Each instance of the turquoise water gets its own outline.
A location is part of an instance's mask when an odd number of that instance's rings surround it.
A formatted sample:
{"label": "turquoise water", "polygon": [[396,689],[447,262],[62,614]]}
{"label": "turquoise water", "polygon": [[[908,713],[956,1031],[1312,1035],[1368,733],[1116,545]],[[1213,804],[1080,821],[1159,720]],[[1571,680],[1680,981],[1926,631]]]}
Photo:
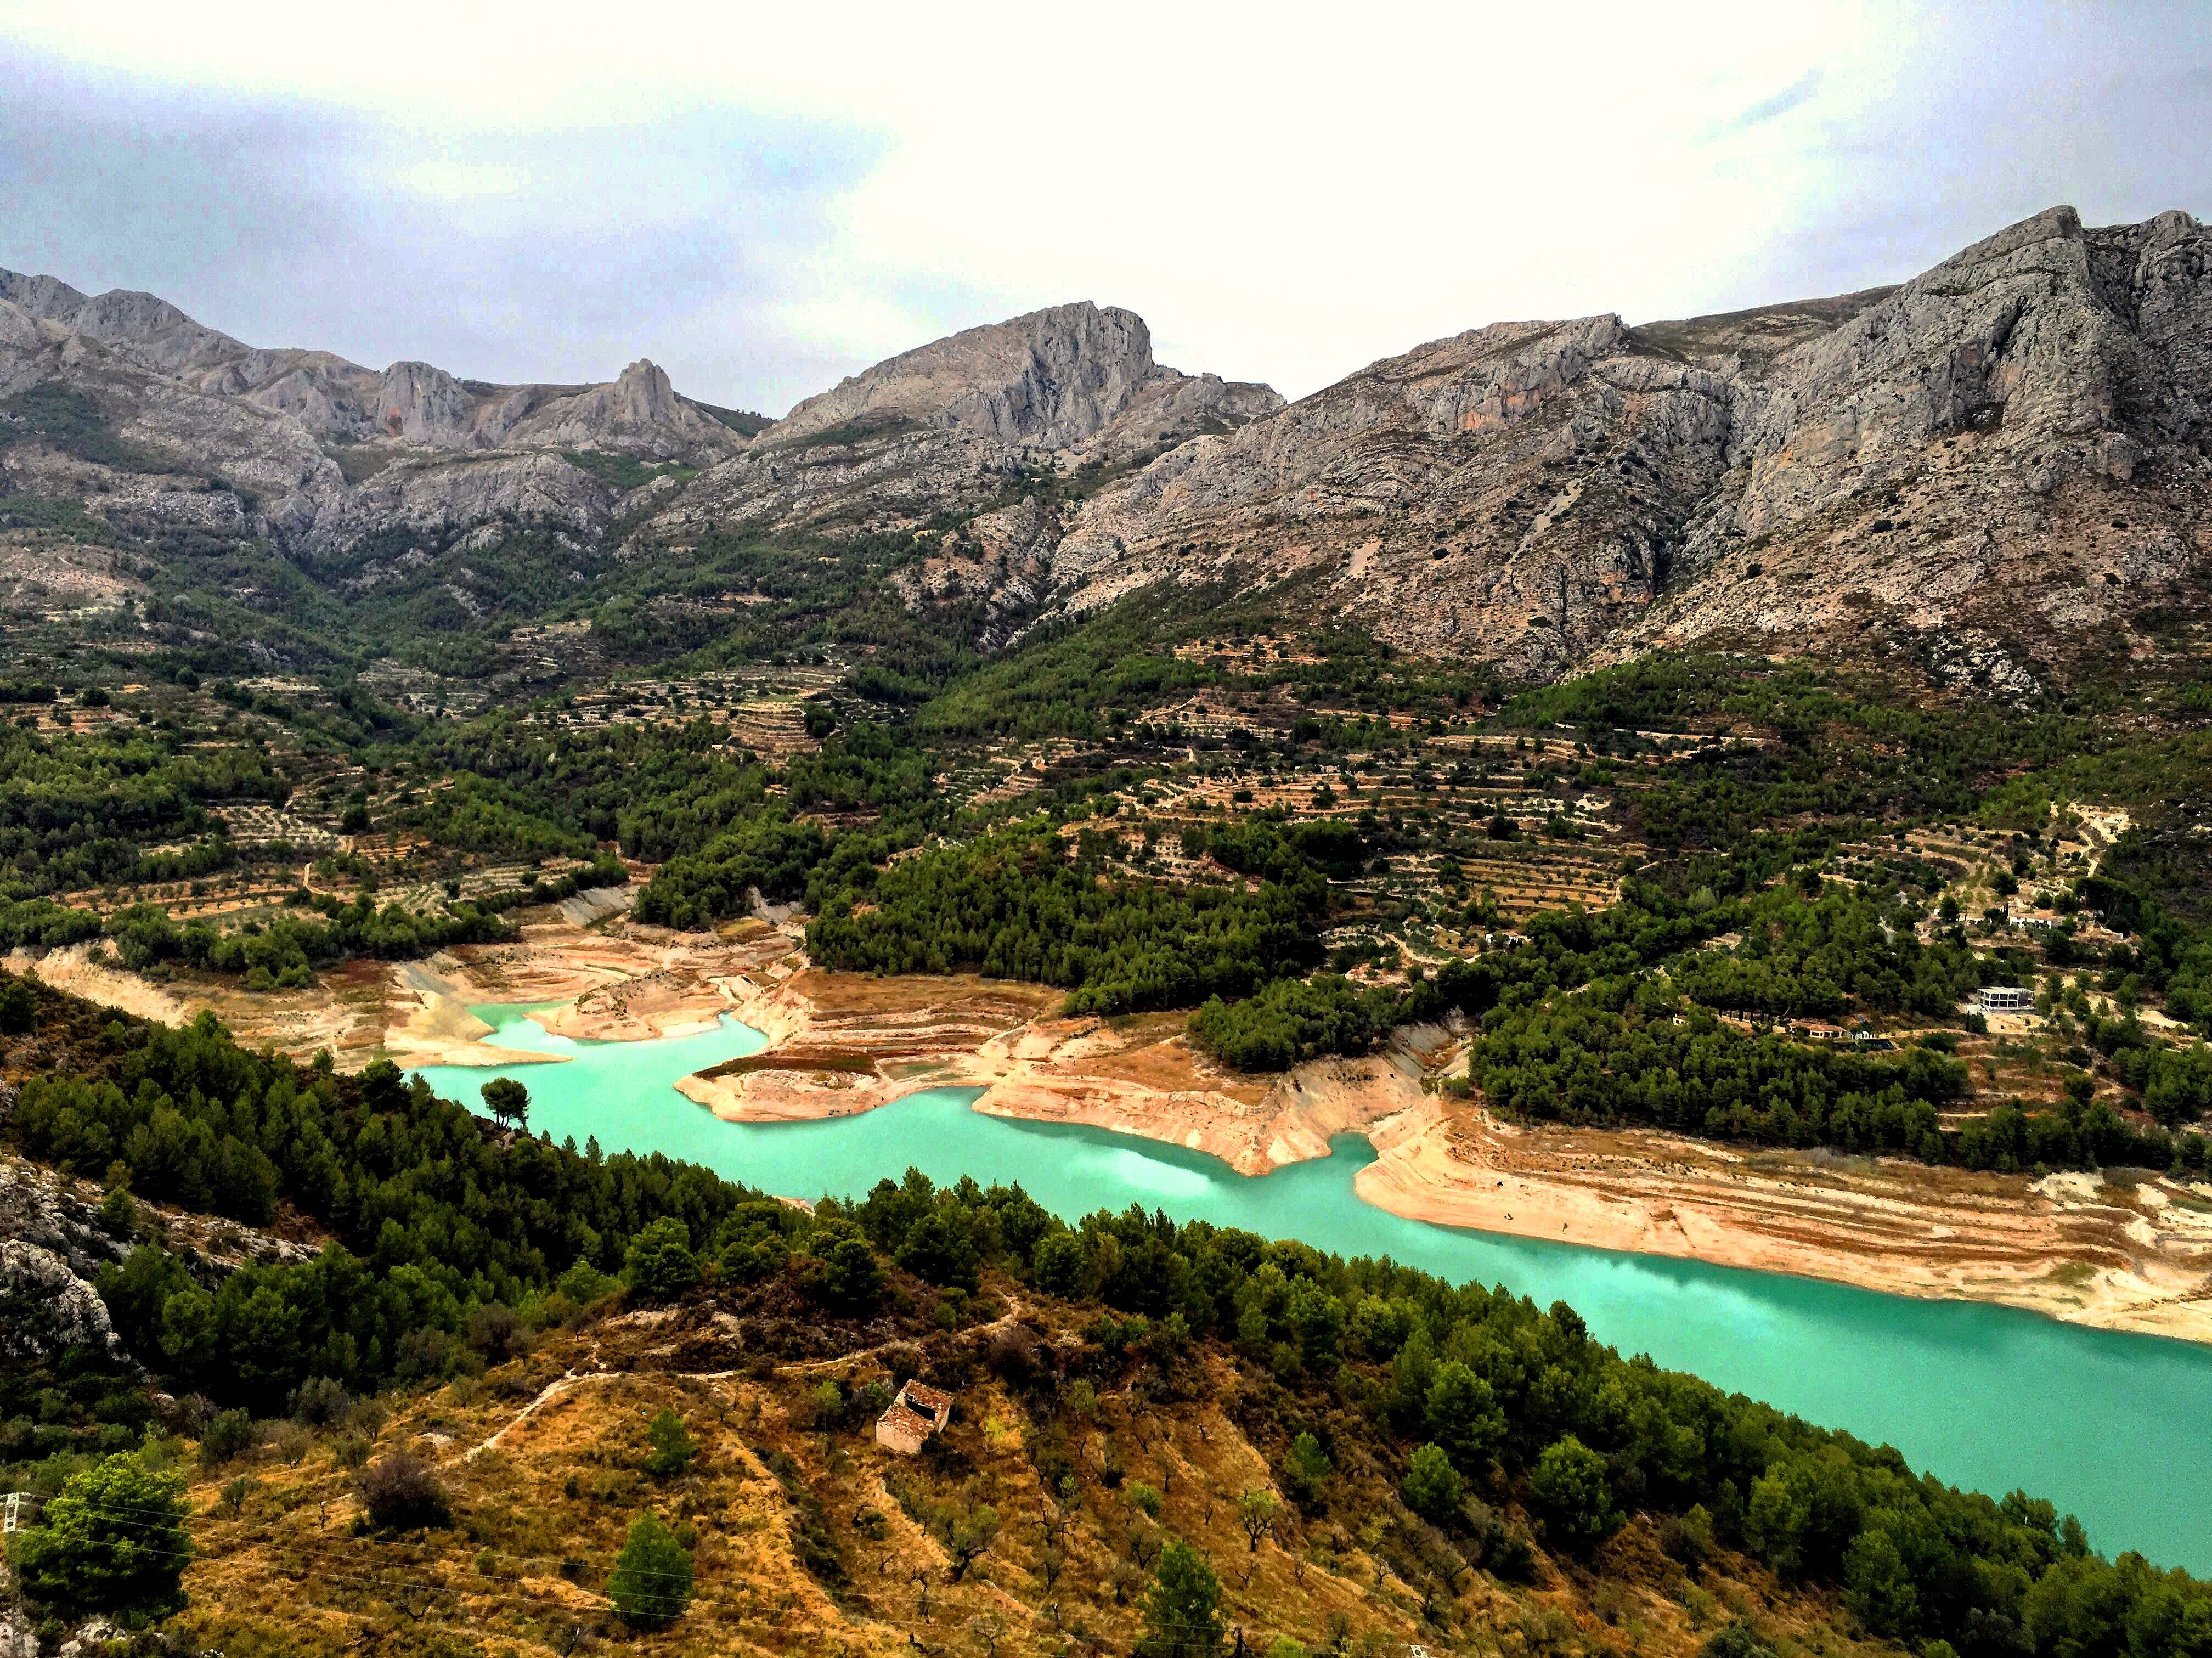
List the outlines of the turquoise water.
{"label": "turquoise water", "polygon": [[1091,1129],[1000,1120],[968,1110],[972,1090],[928,1090],[856,1118],[780,1125],[726,1124],[672,1090],[682,1076],[764,1046],[760,1035],[731,1020],[697,1035],[635,1043],[577,1043],[548,1035],[516,1006],[476,1007],[507,1047],[571,1055],[567,1063],[425,1069],[438,1092],[477,1107],[480,1085],[494,1075],[515,1075],[531,1090],[532,1129],[696,1161],[771,1192],[804,1198],[860,1192],[914,1165],[936,1180],[1018,1181],[1045,1206],[1066,1218],[1135,1202],[1350,1254],[1387,1255],[1459,1281],[1474,1279],[1577,1308],[1600,1339],[1873,1442],[1887,1442],[1947,1481],[1996,1493],[2020,1485],[2079,1515],[2103,1552],[2138,1548],[2160,1564],[2212,1573],[2212,1348],[2070,1327],[2013,1309],[1890,1297],[1813,1280],[1441,1228],[1392,1216],[1356,1199],[1352,1176],[1374,1154],[1363,1139],[1340,1137],[1334,1157],[1247,1179],[1204,1155]]}

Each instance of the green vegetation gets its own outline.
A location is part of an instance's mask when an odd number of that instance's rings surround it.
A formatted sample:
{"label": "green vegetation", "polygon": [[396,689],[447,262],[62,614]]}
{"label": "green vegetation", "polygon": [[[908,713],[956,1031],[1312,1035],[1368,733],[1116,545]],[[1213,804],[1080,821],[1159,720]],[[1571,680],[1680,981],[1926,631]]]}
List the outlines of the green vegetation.
{"label": "green vegetation", "polygon": [[[2027,1643],[2054,1652],[2118,1619],[2145,1630],[2144,1658],[2193,1653],[2180,1631],[2212,1615],[2212,1592],[2185,1576],[2091,1554],[2077,1527],[2033,1498],[1972,1497],[1911,1473],[1897,1457],[1601,1346],[1564,1305],[1543,1311],[1506,1293],[1135,1209],[1064,1225],[1014,1187],[882,1181],[862,1199],[790,1211],[695,1167],[491,1138],[465,1113],[380,1066],[352,1080],[240,1051],[210,1020],[176,1032],[116,1020],[91,1076],[49,1079],[27,1090],[9,1129],[27,1150],[69,1167],[124,1165],[134,1190],[152,1190],[191,1161],[220,1172],[185,1205],[251,1210],[273,1190],[340,1236],[311,1263],[242,1266],[210,1294],[150,1242],[102,1275],[100,1287],[130,1346],[167,1381],[267,1412],[325,1389],[452,1373],[487,1307],[516,1307],[527,1317],[607,1292],[609,1268],[629,1259],[638,1295],[676,1294],[740,1262],[734,1282],[776,1283],[836,1318],[851,1310],[837,1264],[858,1255],[880,1286],[886,1257],[913,1281],[961,1286],[997,1271],[1030,1279],[1037,1293],[1095,1297],[1105,1310],[1091,1337],[1108,1361],[1174,1371],[1193,1341],[1227,1342],[1311,1420],[1346,1410],[1365,1423],[1407,1500],[1449,1533],[1479,1524],[1450,1494],[1503,1479],[1564,1552],[1588,1548],[1634,1511],[1687,1517],[1791,1579],[1837,1586],[1876,1634],[1906,1643]],[[646,1597],[646,1583],[684,1581],[681,1540],[641,1519],[626,1594],[641,1621],[681,1609]],[[1206,1625],[1215,1600],[1203,1561],[1162,1556],[1158,1626]],[[441,1523],[419,1482],[373,1471],[363,1487],[396,1491],[380,1525]],[[991,1530],[980,1509],[948,1515],[944,1533],[956,1555]],[[758,1248],[768,1230],[784,1247],[771,1266]],[[682,1424],[653,1442],[675,1454]]]}
{"label": "green vegetation", "polygon": [[1144,1636],[1134,1649],[1139,1658],[1216,1658],[1225,1650],[1228,1631],[1220,1612],[1221,1587],[1218,1576],[1200,1554],[1180,1539],[1169,1541],[1159,1558],[1155,1581],[1144,1603]]}
{"label": "green vegetation", "polygon": [[902,860],[872,881],[863,908],[848,892],[830,898],[807,931],[807,946],[815,961],[848,970],[939,974],[965,970],[1064,987],[1072,1009],[1107,1012],[1186,1005],[1211,995],[1243,995],[1264,982],[1318,963],[1312,925],[1328,905],[1325,882],[1309,871],[1288,884],[1264,881],[1255,892],[1196,884],[1184,890],[1104,875],[1103,846],[1068,843],[1041,828],[1024,826],[962,847],[930,849]]}
{"label": "green vegetation", "polygon": [[153,1470],[131,1455],[111,1455],[71,1477],[12,1546],[12,1560],[21,1591],[35,1600],[70,1613],[109,1612],[134,1626],[169,1615],[185,1604],[180,1582],[193,1552],[181,1496],[182,1475]]}
{"label": "green vegetation", "polygon": [[642,1631],[659,1630],[672,1625],[690,1603],[694,1579],[691,1555],[659,1515],[647,1509],[633,1522],[607,1585],[608,1597],[625,1621]]}
{"label": "green vegetation", "polygon": [[566,458],[572,465],[612,488],[624,491],[633,490],[665,476],[681,483],[687,483],[698,473],[696,468],[673,462],[648,462],[629,455],[585,451],[569,452]]}
{"label": "green vegetation", "polygon": [[[131,728],[117,735],[42,733],[0,722],[0,899],[18,900],[113,883],[173,881],[203,876],[233,861],[236,853],[214,830],[208,808],[226,801],[284,802],[291,788],[264,756],[246,746],[186,750],[177,735]],[[180,852],[148,852],[149,845],[188,842]]]}

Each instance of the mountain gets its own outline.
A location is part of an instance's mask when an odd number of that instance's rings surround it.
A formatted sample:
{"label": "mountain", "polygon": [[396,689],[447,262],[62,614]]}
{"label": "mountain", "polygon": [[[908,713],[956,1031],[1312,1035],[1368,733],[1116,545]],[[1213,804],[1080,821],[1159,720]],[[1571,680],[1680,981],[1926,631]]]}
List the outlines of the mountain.
{"label": "mountain", "polygon": [[[1668,645],[1906,659],[1941,678],[2014,698],[2084,672],[2129,617],[2201,599],[2212,484],[2212,240],[2187,213],[2095,229],[2061,206],[2002,231],[1899,287],[1634,326],[1618,315],[1487,325],[1377,362],[1302,400],[1157,364],[1142,318],[1084,301],[961,332],[881,362],[769,422],[690,402],[646,361],[602,386],[489,386],[416,361],[373,372],[322,352],[250,349],[144,293],[85,295],[52,277],[0,274],[0,488],[126,527],[173,568],[162,534],[270,543],[342,606],[414,593],[421,626],[493,629],[630,594],[708,626],[720,592],[759,591],[726,553],[830,537],[866,546],[870,575],[922,623],[955,600],[969,643],[997,651],[1052,614],[1081,615],[1146,587],[1269,592],[1288,620],[1340,617],[1402,649],[1483,663],[1510,680],[1542,681]],[[77,591],[109,604],[142,574],[47,534],[38,592]],[[260,578],[238,589],[264,612],[292,603]]]}
{"label": "mountain", "polygon": [[1039,464],[1124,468],[1199,434],[1228,431],[1282,409],[1283,399],[1267,386],[1182,373],[1155,362],[1146,323],[1132,312],[1082,301],[963,331],[888,360],[798,405],[745,451],[698,483],[653,528],[686,537],[718,525],[840,531],[903,527],[940,513],[964,513],[996,500]]}
{"label": "mountain", "polygon": [[339,561],[365,540],[392,534],[437,545],[483,526],[544,521],[589,537],[603,530],[622,491],[566,458],[574,452],[598,452],[651,463],[708,464],[743,449],[747,437],[675,392],[665,371],[641,360],[612,382],[596,386],[498,386],[462,380],[423,361],[400,361],[379,373],[324,351],[255,349],[202,325],[152,294],[119,290],[89,297],[54,277],[0,271],[0,398],[19,404],[4,467],[14,491],[71,499],[99,495],[106,507],[239,535],[265,536],[304,562]]}
{"label": "mountain", "polygon": [[2212,238],[2186,213],[2097,230],[2062,206],[1999,233],[1898,288],[1633,328],[1617,316],[1486,326],[1384,361],[1233,434],[1191,442],[1069,513],[1050,555],[1052,584],[1079,610],[1162,581],[1303,578],[1314,610],[1344,616],[1407,649],[1487,659],[1534,679],[1657,645],[1730,640],[1917,649],[1942,671],[2016,689],[2132,611],[2202,591],[2212,461]]}

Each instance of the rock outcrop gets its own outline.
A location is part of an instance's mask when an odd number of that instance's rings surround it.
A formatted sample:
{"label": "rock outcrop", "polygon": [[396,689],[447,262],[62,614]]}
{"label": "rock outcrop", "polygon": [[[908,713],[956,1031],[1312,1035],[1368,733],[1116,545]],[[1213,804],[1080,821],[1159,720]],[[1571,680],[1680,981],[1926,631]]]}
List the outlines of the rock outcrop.
{"label": "rock outcrop", "polygon": [[[48,1359],[73,1346],[90,1347],[120,1363],[127,1357],[94,1284],[101,1267],[124,1261],[137,1239],[102,1222],[95,1189],[43,1166],[11,1157],[0,1157],[0,1359],[17,1361]],[[234,1268],[247,1262],[301,1261],[315,1253],[306,1244],[199,1214],[176,1212],[163,1217],[171,1250],[203,1287],[213,1289]]]}
{"label": "rock outcrop", "polygon": [[14,483],[99,503],[100,510],[141,510],[155,494],[222,501],[239,535],[265,535],[304,562],[337,562],[371,541],[389,558],[395,532],[434,553],[487,525],[499,535],[544,527],[590,544],[603,532],[622,490],[565,459],[582,450],[705,466],[741,452],[749,440],[676,392],[665,370],[641,360],[604,386],[504,386],[462,380],[434,365],[409,360],[375,372],[325,352],[258,349],[203,325],[155,295],[121,290],[89,297],[57,279],[0,271],[0,398],[44,389],[71,397],[118,440],[94,452],[70,444],[8,443],[3,463]]}
{"label": "rock outcrop", "polygon": [[1038,468],[1125,465],[1203,433],[1231,429],[1282,407],[1282,399],[1267,386],[1185,374],[1154,362],[1148,326],[1133,312],[1081,301],[965,331],[886,361],[799,404],[754,441],[750,449],[702,479],[650,528],[661,539],[685,539],[720,524],[835,531],[900,528],[940,512],[973,512]]}
{"label": "rock outcrop", "polygon": [[106,1305],[90,1285],[74,1275],[66,1261],[49,1250],[15,1239],[0,1241],[0,1359],[16,1363],[54,1358],[70,1348],[84,1348],[118,1362],[125,1357],[122,1343],[112,1327]]}
{"label": "rock outcrop", "polygon": [[2032,685],[2050,655],[2178,591],[2205,564],[2212,431],[2212,238],[2185,213],[2098,230],[2060,207],[1980,243],[1902,287],[1718,317],[1628,327],[1618,316],[1486,327],[1386,361],[1231,434],[1187,444],[1073,513],[1051,556],[1052,578],[1073,609],[1096,606],[1152,582],[1313,574],[1326,606],[1412,648],[1486,659],[1539,679],[1651,645],[1741,636],[1802,641],[1840,635],[1975,665],[1969,677]]}

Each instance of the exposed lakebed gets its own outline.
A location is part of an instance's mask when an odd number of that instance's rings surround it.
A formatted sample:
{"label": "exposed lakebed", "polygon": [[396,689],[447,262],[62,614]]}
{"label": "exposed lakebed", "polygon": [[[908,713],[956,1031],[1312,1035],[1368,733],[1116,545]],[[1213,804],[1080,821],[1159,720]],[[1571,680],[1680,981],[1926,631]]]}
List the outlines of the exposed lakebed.
{"label": "exposed lakebed", "polygon": [[2176,1341],[2084,1328],[1999,1307],[1892,1297],[1820,1281],[1436,1227],[1388,1214],[1356,1197],[1352,1178],[1373,1154],[1363,1139],[1340,1137],[1333,1156],[1249,1179],[1204,1155],[1091,1129],[989,1117],[968,1109],[973,1090],[925,1090],[861,1116],[769,1125],[726,1123],[674,1091],[684,1075],[764,1047],[760,1035],[731,1019],[694,1035],[626,1043],[580,1043],[548,1035],[518,1005],[472,1007],[500,1046],[568,1058],[505,1068],[431,1066],[421,1072],[439,1092],[475,1107],[484,1080],[512,1073],[530,1089],[532,1129],[620,1150],[694,1160],[763,1190],[799,1197],[855,1193],[913,1165],[938,1180],[1018,1181],[1038,1200],[1066,1218],[1134,1202],[1349,1254],[1386,1255],[1457,1280],[1502,1284],[1539,1302],[1569,1301],[1602,1340],[1869,1440],[1893,1443],[1915,1464],[1950,1482],[1996,1492],[2020,1485],[2079,1515],[2102,1552],[2138,1548],[2160,1564],[2212,1570],[2212,1351]]}

